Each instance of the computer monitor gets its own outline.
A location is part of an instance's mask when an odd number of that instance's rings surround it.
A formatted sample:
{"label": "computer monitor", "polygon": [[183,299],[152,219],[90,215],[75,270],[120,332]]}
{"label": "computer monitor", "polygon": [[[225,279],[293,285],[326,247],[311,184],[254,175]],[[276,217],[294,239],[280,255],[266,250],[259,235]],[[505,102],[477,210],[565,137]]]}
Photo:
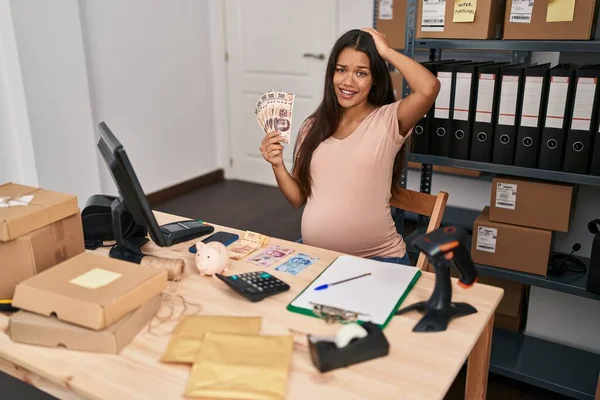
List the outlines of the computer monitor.
{"label": "computer monitor", "polygon": [[[154,242],[161,247],[169,246],[181,242],[193,239],[214,231],[213,227],[200,221],[191,220],[181,221],[160,226],[153,213],[131,163],[123,146],[104,121],[98,125],[99,138],[97,146],[106,164],[117,187],[120,197],[112,206],[113,212],[113,223],[115,238],[118,244],[123,245],[124,240],[121,234],[123,231],[119,225],[121,220],[120,215],[127,209],[137,224],[146,228]],[[141,247],[147,240],[142,243],[128,243],[134,247]]]}

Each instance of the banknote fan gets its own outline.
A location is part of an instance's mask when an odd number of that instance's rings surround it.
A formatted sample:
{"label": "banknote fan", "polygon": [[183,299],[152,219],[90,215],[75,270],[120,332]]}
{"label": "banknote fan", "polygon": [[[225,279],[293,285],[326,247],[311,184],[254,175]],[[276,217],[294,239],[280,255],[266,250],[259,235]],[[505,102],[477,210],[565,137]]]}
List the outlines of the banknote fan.
{"label": "banknote fan", "polygon": [[259,99],[256,105],[255,113],[259,124],[266,134],[275,131],[281,132],[284,137],[284,143],[290,143],[293,105],[295,94],[272,90],[262,95]]}

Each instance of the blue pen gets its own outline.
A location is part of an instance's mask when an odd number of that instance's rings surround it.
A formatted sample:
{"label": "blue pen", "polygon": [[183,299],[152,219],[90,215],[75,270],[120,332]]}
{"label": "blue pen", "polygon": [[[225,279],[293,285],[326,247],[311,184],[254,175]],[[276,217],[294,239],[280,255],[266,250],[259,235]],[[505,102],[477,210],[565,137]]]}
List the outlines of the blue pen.
{"label": "blue pen", "polygon": [[313,290],[322,290],[326,289],[331,286],[356,279],[370,275],[371,275],[371,273],[367,273],[362,275],[361,275],[343,280],[336,282],[328,284],[324,284],[317,287]]}

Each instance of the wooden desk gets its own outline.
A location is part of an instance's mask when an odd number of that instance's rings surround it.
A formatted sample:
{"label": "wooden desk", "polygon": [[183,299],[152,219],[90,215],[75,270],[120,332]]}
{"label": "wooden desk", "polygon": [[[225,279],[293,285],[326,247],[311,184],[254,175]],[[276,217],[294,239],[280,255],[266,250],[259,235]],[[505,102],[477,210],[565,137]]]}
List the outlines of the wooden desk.
{"label": "wooden desk", "polygon": [[[485,399],[494,311],[503,295],[502,289],[478,284],[467,290],[461,289],[453,278],[454,300],[468,302],[478,309],[479,313],[453,321],[447,332],[419,334],[410,331],[421,316],[416,312],[394,318],[384,332],[391,345],[389,356],[320,375],[313,365],[308,353],[306,333],[335,334],[340,325],[328,325],[322,320],[286,311],[286,305],[339,254],[333,252],[271,238],[269,244],[282,244],[318,257],[320,261],[296,276],[270,271],[290,284],[292,290],[253,304],[234,293],[216,278],[200,276],[190,272],[181,283],[178,293],[192,302],[200,303],[204,314],[262,316],[262,333],[295,335],[295,345],[287,393],[288,399],[442,399],[469,356],[466,395],[468,399]],[[168,334],[177,321],[161,326],[156,332],[168,333],[160,337],[143,330],[118,356],[49,348],[13,343],[7,335],[8,317],[0,314],[0,369],[61,399],[181,399],[188,380],[190,367],[160,363],[160,359],[170,338]],[[169,248],[160,248],[150,242],[143,250],[150,254],[184,258],[189,268],[195,260],[188,250],[191,243],[179,244]],[[424,272],[415,287],[402,306],[428,299],[432,292],[435,276]],[[231,263],[230,272],[236,273],[255,270],[255,266],[242,261]],[[178,217],[156,212],[160,224],[175,221]],[[219,230],[243,233],[236,230],[215,226]]]}

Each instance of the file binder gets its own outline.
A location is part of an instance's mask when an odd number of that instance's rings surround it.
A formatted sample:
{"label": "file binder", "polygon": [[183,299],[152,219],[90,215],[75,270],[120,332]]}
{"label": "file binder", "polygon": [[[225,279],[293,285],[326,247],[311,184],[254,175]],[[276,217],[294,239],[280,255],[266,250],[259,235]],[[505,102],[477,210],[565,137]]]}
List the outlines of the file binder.
{"label": "file binder", "polygon": [[480,67],[478,71],[478,81],[475,108],[475,114],[473,126],[473,136],[470,154],[470,159],[474,161],[487,162],[491,162],[492,156],[493,137],[496,123],[499,98],[498,94],[501,80],[499,76],[502,64],[494,64]]}
{"label": "file binder", "polygon": [[466,61],[450,64],[441,64],[438,66],[437,75],[441,85],[440,90],[436,99],[434,109],[434,116],[431,133],[428,138],[429,142],[429,153],[435,155],[447,157],[450,156],[450,134],[452,118],[452,103],[455,84],[454,73],[457,66],[468,63],[470,61]]}
{"label": "file binder", "polygon": [[[592,150],[592,156],[590,168],[590,174],[593,175],[600,176],[600,129],[597,124],[594,134],[594,144]],[[598,110],[596,110],[597,117],[600,121],[600,117],[598,114]]]}
{"label": "file binder", "polygon": [[524,167],[533,168],[537,167],[540,149],[541,135],[541,127],[544,116],[546,103],[548,76],[550,64],[546,64],[527,67],[524,71],[524,84],[521,105],[518,110],[520,115],[517,137],[514,161],[514,165]]}
{"label": "file binder", "polygon": [[[429,140],[428,139],[431,133],[434,110],[434,104],[425,115],[415,126],[413,132],[412,148],[410,152],[421,154],[428,154],[429,148],[428,144]],[[437,65],[456,62],[453,60],[445,60],[443,61],[431,61],[420,63],[426,68],[435,76],[437,76]]]}
{"label": "file binder", "polygon": [[451,115],[452,113],[450,144],[450,157],[460,159],[468,159],[471,146],[472,136],[472,128],[474,116],[477,84],[478,83],[477,74],[478,68],[493,63],[487,62],[481,63],[470,63],[457,66],[454,73],[455,87],[453,97]]}
{"label": "file binder", "polygon": [[567,172],[584,174],[588,173],[591,149],[592,145],[592,131],[595,126],[597,121],[598,99],[598,78],[600,78],[600,68],[595,66],[587,66],[576,71],[576,77],[570,124],[567,134],[563,167],[563,171]]}
{"label": "file binder", "polygon": [[538,168],[548,170],[561,171],[563,164],[566,134],[573,95],[575,71],[579,66],[571,64],[560,64],[549,70],[549,86],[544,124],[542,130],[539,161]]}
{"label": "file binder", "polygon": [[513,165],[516,144],[517,132],[519,121],[519,116],[518,111],[521,105],[523,86],[523,76],[525,64],[513,64],[501,68],[500,77],[501,81],[499,93],[499,101],[497,122],[495,128],[493,148],[492,162],[498,164]]}

